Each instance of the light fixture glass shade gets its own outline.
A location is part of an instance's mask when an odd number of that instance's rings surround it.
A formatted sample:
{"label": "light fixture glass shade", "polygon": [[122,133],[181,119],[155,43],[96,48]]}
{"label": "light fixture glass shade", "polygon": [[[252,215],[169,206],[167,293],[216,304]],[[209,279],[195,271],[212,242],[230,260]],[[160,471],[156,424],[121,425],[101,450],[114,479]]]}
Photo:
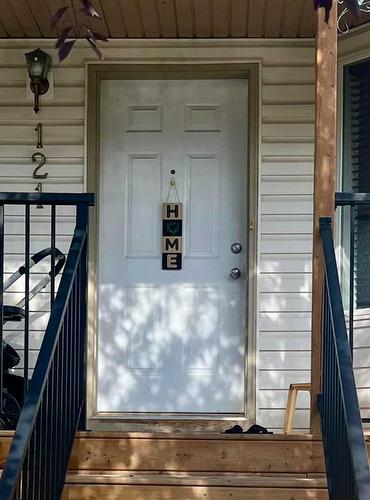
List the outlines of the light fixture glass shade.
{"label": "light fixture glass shade", "polygon": [[28,72],[30,79],[37,79],[46,80],[50,67],[51,63],[51,59],[49,55],[44,52],[40,49],[37,49],[29,53],[26,53],[25,56],[27,64]]}

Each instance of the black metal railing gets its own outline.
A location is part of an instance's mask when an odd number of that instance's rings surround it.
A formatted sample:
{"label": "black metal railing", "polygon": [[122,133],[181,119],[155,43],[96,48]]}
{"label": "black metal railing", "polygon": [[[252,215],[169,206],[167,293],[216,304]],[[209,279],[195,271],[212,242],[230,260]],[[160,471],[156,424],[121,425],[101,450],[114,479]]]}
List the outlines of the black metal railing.
{"label": "black metal railing", "polygon": [[[346,322],[348,326],[348,334],[352,359],[355,354],[355,365],[356,363],[356,348],[369,347],[365,336],[366,330],[370,330],[370,275],[369,271],[370,265],[370,193],[353,193],[339,192],[335,196],[336,208],[340,208],[339,226],[341,237],[340,247],[341,273],[340,277],[342,292],[344,296]],[[365,417],[361,420],[365,423],[370,423],[370,418]]]}
{"label": "black metal railing", "polygon": [[337,500],[370,500],[370,476],[367,451],[364,436],[354,375],[350,347],[347,332],[335,252],[330,218],[321,218],[320,227],[325,267],[325,277],[323,319],[323,369],[322,392],[319,397],[318,403],[321,416],[323,441],[330,499]]}
{"label": "black metal railing", "polygon": [[[24,228],[25,266],[19,271],[25,277],[25,294],[22,318],[24,325],[24,389],[25,398],[8,456],[0,482],[0,500],[56,500],[61,497],[70,453],[76,429],[85,423],[84,407],[85,401],[86,318],[88,219],[88,207],[93,204],[94,195],[1,193],[0,200],[0,340],[3,340],[4,239],[7,221],[4,212],[4,205],[23,207],[25,220]],[[51,257],[50,286],[50,316],[30,382],[28,383],[28,350],[30,338],[29,304],[33,294],[30,288],[30,269],[32,262],[30,251],[32,242],[30,228],[34,209],[40,205],[50,208],[50,253]],[[57,211],[61,205],[75,207],[75,228],[58,289],[55,281],[58,254],[56,246],[56,227]]]}

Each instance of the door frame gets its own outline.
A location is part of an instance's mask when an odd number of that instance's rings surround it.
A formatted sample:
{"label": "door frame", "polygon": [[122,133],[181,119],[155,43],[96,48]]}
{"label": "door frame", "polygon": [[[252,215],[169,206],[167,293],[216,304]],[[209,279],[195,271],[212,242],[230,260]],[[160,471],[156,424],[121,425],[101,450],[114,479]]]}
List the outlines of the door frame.
{"label": "door frame", "polygon": [[[155,60],[139,64],[130,62],[86,63],[86,145],[85,155],[86,163],[85,182],[87,191],[96,193],[96,205],[90,216],[88,290],[88,348],[87,371],[87,428],[93,430],[132,430],[143,431],[163,430],[190,431],[195,430],[218,431],[235,423],[241,423],[244,427],[255,422],[256,414],[256,347],[257,313],[257,289],[259,172],[260,140],[260,91],[261,65],[260,61],[250,62],[217,62],[215,53],[215,59],[189,60],[178,62]],[[246,144],[248,149],[246,167],[248,171],[248,226],[247,284],[245,298],[245,332],[246,342],[245,365],[245,412],[243,417],[192,415],[167,415],[105,414],[97,412],[96,399],[97,390],[98,286],[98,274],[99,251],[98,244],[100,165],[100,91],[102,80],[150,79],[228,79],[245,79],[248,83],[247,108],[247,131]]]}

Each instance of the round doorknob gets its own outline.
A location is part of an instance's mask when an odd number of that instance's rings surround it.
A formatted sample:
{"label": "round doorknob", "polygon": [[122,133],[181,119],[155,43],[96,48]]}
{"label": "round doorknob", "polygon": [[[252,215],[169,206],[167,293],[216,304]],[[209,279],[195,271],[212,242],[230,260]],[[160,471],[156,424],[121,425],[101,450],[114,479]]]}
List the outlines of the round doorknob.
{"label": "round doorknob", "polygon": [[232,253],[237,254],[238,254],[242,251],[242,247],[241,243],[237,242],[233,242],[230,248]]}
{"label": "round doorknob", "polygon": [[230,270],[230,275],[229,275],[232,280],[236,280],[240,278],[241,276],[241,272],[239,268],[234,268]]}

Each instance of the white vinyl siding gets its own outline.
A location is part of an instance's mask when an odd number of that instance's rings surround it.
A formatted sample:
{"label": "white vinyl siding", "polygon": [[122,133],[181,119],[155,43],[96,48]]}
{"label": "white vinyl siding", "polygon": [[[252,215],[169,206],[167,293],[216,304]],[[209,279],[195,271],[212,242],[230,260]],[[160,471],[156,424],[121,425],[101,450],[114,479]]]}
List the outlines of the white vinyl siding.
{"label": "white vinyl siding", "polygon": [[[312,198],[314,111],[314,42],[301,40],[283,41],[208,41],[204,40],[150,41],[113,41],[104,50],[105,62],[176,62],[196,60],[261,62],[261,132],[259,176],[259,230],[257,342],[257,422],[274,430],[281,428],[289,384],[293,382],[308,382],[310,377],[311,246],[312,242]],[[43,170],[50,173],[44,184],[44,191],[84,191],[84,131],[85,61],[93,59],[93,53],[80,42],[69,57],[60,67],[56,62],[52,43],[43,41],[1,41],[0,46],[0,187],[2,191],[33,191],[36,185],[31,174],[35,166],[31,161],[31,156],[36,150],[36,133],[34,129],[39,121],[44,125],[44,153],[49,161]],[[24,53],[39,46],[54,56],[54,97],[41,98],[41,112],[36,116],[32,109],[32,100],[27,96]],[[297,428],[308,428],[309,402],[305,395],[298,399]],[[35,346],[40,343],[47,314],[34,312]],[[68,235],[73,228],[66,219],[61,222],[61,233]],[[7,255],[7,271],[13,270],[18,263]]]}
{"label": "white vinyl siding", "polygon": [[[259,317],[257,367],[257,422],[273,430],[281,429],[286,405],[287,393],[290,383],[310,382],[311,275],[314,129],[314,77],[313,51],[306,49],[301,61],[296,61],[287,67],[264,64],[262,75],[262,153],[260,175],[260,185],[261,201],[260,206]],[[296,429],[306,429],[309,424],[309,396],[302,392],[298,397],[295,424]],[[312,56],[310,63],[306,59],[308,55]]]}

